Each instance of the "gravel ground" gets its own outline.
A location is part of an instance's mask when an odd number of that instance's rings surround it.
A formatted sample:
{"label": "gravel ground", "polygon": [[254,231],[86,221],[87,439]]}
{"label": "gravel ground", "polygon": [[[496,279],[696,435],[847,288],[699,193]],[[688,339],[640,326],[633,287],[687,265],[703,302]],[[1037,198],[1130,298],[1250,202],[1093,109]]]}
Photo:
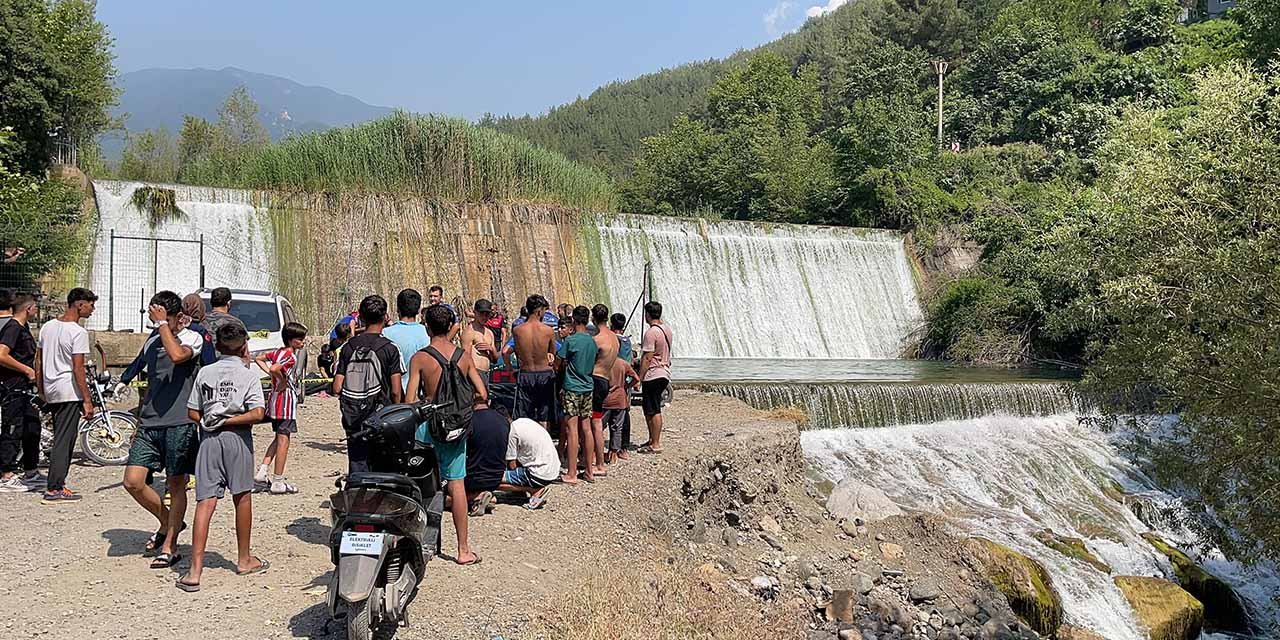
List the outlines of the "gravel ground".
{"label": "gravel ground", "polygon": [[[0,529],[0,590],[0,635],[16,638],[244,638],[345,637],[342,623],[326,625],[325,588],[330,574],[327,499],[345,460],[336,400],[312,397],[300,409],[300,431],[292,447],[287,476],[302,492],[291,496],[254,495],[253,551],[273,564],[266,574],[243,578],[234,575],[235,546],[231,503],[225,500],[214,517],[201,593],[187,594],[173,587],[175,578],[189,565],[185,557],[174,570],[152,570],[140,551],[156,523],[134,503],[120,484],[122,467],[101,468],[78,460],[71,469],[68,485],[85,496],[80,503],[44,506],[35,494],[0,494],[5,523]],[[693,392],[681,392],[668,411],[665,455],[635,456],[593,485],[556,486],[547,507],[535,513],[513,505],[500,505],[492,514],[471,520],[472,546],[485,558],[480,566],[461,567],[441,558],[431,562],[419,596],[410,609],[411,625],[395,633],[397,638],[484,638],[518,635],[549,600],[581,585],[591,573],[621,566],[651,549],[658,516],[679,500],[680,480],[691,457],[718,449],[730,441],[743,442],[780,425],[735,400]],[[455,548],[452,524],[444,526],[444,555],[451,557]],[[270,433],[259,427],[254,441],[257,453],[264,451]],[[636,440],[643,440],[643,419],[637,409],[632,416]],[[180,553],[188,557],[190,537],[187,531],[180,536]]]}

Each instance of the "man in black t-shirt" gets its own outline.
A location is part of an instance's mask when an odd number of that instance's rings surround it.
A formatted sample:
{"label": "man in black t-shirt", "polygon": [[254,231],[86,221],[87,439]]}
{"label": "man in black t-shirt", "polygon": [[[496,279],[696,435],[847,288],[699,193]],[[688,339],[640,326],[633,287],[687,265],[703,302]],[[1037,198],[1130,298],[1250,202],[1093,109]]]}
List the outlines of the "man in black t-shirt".
{"label": "man in black t-shirt", "polygon": [[472,431],[467,441],[466,452],[466,476],[464,480],[471,516],[479,516],[490,510],[493,500],[492,493],[502,481],[507,465],[505,456],[507,448],[511,421],[499,411],[491,408],[486,402],[476,401],[472,422]]}
{"label": "man in black t-shirt", "polygon": [[[11,295],[6,291],[0,298],[4,298],[13,310],[13,315],[5,318],[0,326],[0,492],[26,492],[43,480],[37,469],[39,458],[40,424],[39,416],[29,397],[19,392],[32,386],[36,378],[35,365],[36,343],[26,324],[36,307],[34,298],[28,294]],[[19,450],[21,450],[21,466],[19,466]]]}
{"label": "man in black t-shirt", "polygon": [[[400,353],[395,344],[381,334],[386,322],[387,303],[381,296],[372,295],[363,299],[359,307],[359,319],[366,327],[364,332],[350,339],[342,348],[335,372],[332,391],[338,396],[343,428],[348,437],[361,430],[363,421],[370,415],[387,404],[400,402],[402,395],[401,377],[403,373]],[[369,458],[371,453],[367,442],[349,438],[348,443],[349,473],[370,471]]]}

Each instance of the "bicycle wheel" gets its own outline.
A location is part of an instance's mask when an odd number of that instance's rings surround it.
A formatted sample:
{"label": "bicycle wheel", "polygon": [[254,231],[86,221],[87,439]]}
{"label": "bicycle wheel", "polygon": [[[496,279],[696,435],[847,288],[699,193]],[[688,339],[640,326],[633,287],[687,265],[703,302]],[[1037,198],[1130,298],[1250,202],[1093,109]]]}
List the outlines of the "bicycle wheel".
{"label": "bicycle wheel", "polygon": [[86,456],[98,464],[106,466],[125,464],[135,434],[139,426],[138,419],[130,413],[122,411],[109,411],[93,418],[88,425],[82,426],[80,437],[81,449]]}

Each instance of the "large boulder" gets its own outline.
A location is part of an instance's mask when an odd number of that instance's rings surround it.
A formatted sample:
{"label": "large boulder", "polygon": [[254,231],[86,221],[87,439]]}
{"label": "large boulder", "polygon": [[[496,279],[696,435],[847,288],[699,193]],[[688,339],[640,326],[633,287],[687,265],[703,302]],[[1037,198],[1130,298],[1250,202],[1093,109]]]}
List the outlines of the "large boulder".
{"label": "large boulder", "polygon": [[1037,632],[1050,638],[1063,622],[1063,610],[1061,600],[1044,568],[1034,560],[1005,546],[983,538],[969,538],[965,544],[968,551],[981,567],[985,576],[1000,593],[1004,595],[1012,610]]}
{"label": "large boulder", "polygon": [[1246,633],[1250,631],[1249,616],[1247,610],[1231,587],[1219,578],[1208,572],[1198,565],[1187,555],[1154,533],[1143,533],[1143,538],[1171,561],[1180,586],[1201,602],[1204,606],[1205,618],[1205,626],[1210,629],[1230,631],[1236,633]]}
{"label": "large boulder", "polygon": [[1129,602],[1138,620],[1148,631],[1150,640],[1195,640],[1200,637],[1204,620],[1204,606],[1189,593],[1174,583],[1160,578],[1133,576],[1117,576],[1112,579]]}
{"label": "large boulder", "polygon": [[1056,634],[1056,640],[1106,640],[1106,638],[1097,633],[1090,630],[1067,624],[1063,624],[1058,630]]}
{"label": "large boulder", "polygon": [[852,478],[844,478],[832,491],[826,502],[827,510],[837,518],[843,518],[851,521],[858,520],[865,522],[873,522],[905,513],[883,491]]}

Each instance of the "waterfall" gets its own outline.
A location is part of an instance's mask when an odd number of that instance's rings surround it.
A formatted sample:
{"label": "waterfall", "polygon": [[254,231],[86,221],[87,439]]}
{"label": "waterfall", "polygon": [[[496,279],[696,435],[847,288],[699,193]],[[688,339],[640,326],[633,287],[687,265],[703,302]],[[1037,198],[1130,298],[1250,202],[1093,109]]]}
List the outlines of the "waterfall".
{"label": "waterfall", "polygon": [[878,427],[977,418],[990,415],[1042,416],[1083,411],[1086,406],[1069,384],[1046,383],[974,384],[969,383],[939,384],[894,383],[890,384],[716,384],[700,385],[701,389],[737,398],[758,409],[794,407],[804,410],[809,417],[809,428],[854,427]]}
{"label": "waterfall", "polygon": [[674,351],[679,357],[786,358],[892,358],[900,356],[906,336],[921,323],[921,311],[911,270],[900,235],[885,231],[756,224],[624,215],[602,218],[598,225],[600,267],[612,309],[629,312],[643,288],[645,262],[651,265],[655,299],[664,304],[664,318],[675,330]]}
{"label": "waterfall", "polygon": [[86,324],[91,329],[141,330],[146,303],[156,291],[168,289],[183,295],[200,287],[201,242],[202,237],[206,285],[238,288],[271,289],[273,267],[272,230],[267,208],[257,205],[251,191],[171,185],[156,185],[174,191],[180,216],[152,227],[148,214],[132,204],[133,193],[144,184],[131,182],[95,181],[94,187],[99,215],[98,231],[93,248],[90,286],[101,298],[98,309]]}
{"label": "waterfall", "polygon": [[[1150,529],[1108,488],[1118,482],[1125,492],[1168,505],[1178,505],[1180,500],[1156,487],[1113,448],[1106,434],[1080,424],[1073,414],[1034,418],[1002,416],[885,428],[805,431],[801,436],[804,452],[820,474],[833,483],[849,476],[882,489],[904,509],[945,514],[963,533],[989,537],[1043,563],[1062,598],[1067,622],[1088,628],[1111,640],[1144,638],[1122,593],[1116,588],[1108,574],[1088,564],[1053,551],[1032,536],[1043,529],[1083,540],[1090,551],[1119,575],[1173,575],[1169,561],[1140,537]],[[1269,596],[1280,591],[1280,576],[1273,565],[1246,567],[1225,559],[1213,549],[1200,553],[1197,560],[1235,588],[1262,624],[1280,623],[1280,612]],[[1187,528],[1156,522],[1161,536],[1192,553],[1199,542]]]}

